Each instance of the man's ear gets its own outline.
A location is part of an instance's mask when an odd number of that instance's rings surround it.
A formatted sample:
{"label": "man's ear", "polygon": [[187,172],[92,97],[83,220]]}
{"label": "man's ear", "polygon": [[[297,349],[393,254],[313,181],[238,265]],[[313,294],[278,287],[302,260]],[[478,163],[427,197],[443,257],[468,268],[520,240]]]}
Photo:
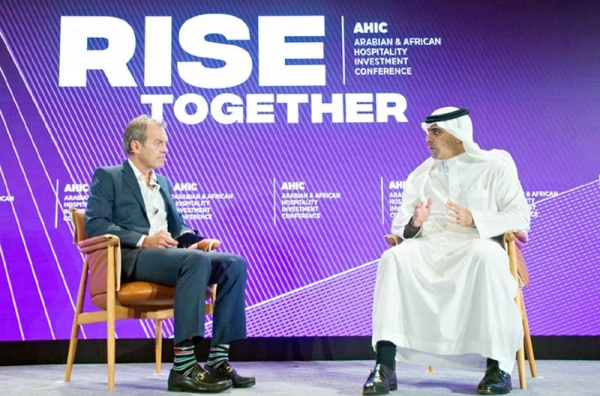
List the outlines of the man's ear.
{"label": "man's ear", "polygon": [[130,147],[131,151],[135,153],[139,151],[141,145],[139,141],[135,140],[134,140],[130,143]]}

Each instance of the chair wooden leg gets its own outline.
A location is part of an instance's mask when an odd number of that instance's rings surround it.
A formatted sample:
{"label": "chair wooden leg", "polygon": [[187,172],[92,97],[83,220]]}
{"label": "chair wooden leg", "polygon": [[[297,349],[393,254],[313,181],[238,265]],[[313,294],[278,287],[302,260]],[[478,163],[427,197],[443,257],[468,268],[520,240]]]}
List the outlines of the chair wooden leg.
{"label": "chair wooden leg", "polygon": [[522,389],[526,389],[527,387],[525,370],[524,353],[524,349],[522,346],[517,353],[518,372],[519,376],[520,388]]}
{"label": "chair wooden leg", "polygon": [[114,246],[109,246],[107,280],[107,298],[106,302],[107,320],[107,352],[108,374],[108,391],[114,391],[115,375],[115,334],[116,330],[115,326],[116,316],[116,285],[115,264],[114,260],[115,256],[114,251]]}
{"label": "chair wooden leg", "polygon": [[77,313],[75,317],[70,340],[67,361],[65,376],[65,382],[69,382],[70,380],[75,355],[77,347],[79,328],[77,324]]}
{"label": "chair wooden leg", "polygon": [[[525,366],[524,357],[525,353],[523,343],[522,341],[521,347],[517,353],[517,359],[519,379],[521,389],[526,389],[527,387],[526,381]],[[521,309],[523,305],[523,296],[520,287],[517,292],[516,301],[518,307],[521,315],[523,319],[523,313]]]}
{"label": "chair wooden leg", "polygon": [[161,372],[162,354],[162,319],[156,319],[156,331],[155,348],[156,370],[157,375]]}
{"label": "chair wooden leg", "polygon": [[78,323],[79,316],[82,312],[83,308],[84,295],[86,290],[87,274],[87,260],[84,264],[78,292],[71,334],[68,353],[65,377],[65,382],[69,382],[71,375],[73,365],[77,347],[79,330],[80,327]]}
{"label": "chair wooden leg", "polygon": [[108,390],[112,392],[114,389],[115,381],[114,376],[115,378],[115,321],[114,312],[113,310],[112,317],[109,311],[109,317],[107,323],[107,353],[108,375]]}
{"label": "chair wooden leg", "polygon": [[525,305],[522,295],[520,300],[521,306],[522,319],[524,331],[525,349],[527,357],[530,367],[531,374],[533,378],[537,377],[537,371],[534,353],[532,343],[531,337]]}

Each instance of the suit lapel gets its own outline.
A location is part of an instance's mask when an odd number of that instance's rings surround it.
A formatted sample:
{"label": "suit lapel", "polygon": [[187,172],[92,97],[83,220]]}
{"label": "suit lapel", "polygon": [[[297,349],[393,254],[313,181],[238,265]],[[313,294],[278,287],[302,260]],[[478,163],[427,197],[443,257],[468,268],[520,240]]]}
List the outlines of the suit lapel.
{"label": "suit lapel", "polygon": [[168,183],[165,177],[157,174],[157,181],[160,187],[160,192],[164,200],[167,211],[167,220],[169,227],[169,231],[174,237],[179,235],[181,229],[181,225],[178,218],[177,213],[177,209],[169,193],[170,191]]}
{"label": "suit lapel", "polygon": [[138,202],[142,208],[147,218],[146,207],[140,189],[139,184],[131,167],[128,161],[124,161],[122,172],[123,174],[123,180],[129,187],[133,193]]}
{"label": "suit lapel", "polygon": [[168,208],[167,209],[171,211],[175,211],[174,203],[168,193],[169,191],[169,187],[164,177],[157,175],[157,181],[160,186],[160,191],[166,204]]}

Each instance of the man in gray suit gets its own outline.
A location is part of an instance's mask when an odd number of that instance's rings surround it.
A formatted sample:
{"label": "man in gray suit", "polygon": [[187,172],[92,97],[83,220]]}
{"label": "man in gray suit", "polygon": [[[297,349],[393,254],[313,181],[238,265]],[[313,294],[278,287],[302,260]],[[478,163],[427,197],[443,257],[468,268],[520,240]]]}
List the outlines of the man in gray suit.
{"label": "man in gray suit", "polygon": [[[204,239],[186,226],[171,197],[172,189],[168,180],[154,171],[165,164],[167,151],[167,137],[163,122],[153,120],[144,115],[131,121],[125,130],[123,137],[124,149],[129,157],[122,165],[98,168],[93,177],[86,213],[85,230],[90,237],[112,233],[121,239],[122,281],[147,281],[176,287],[174,307],[175,349],[174,365],[169,376],[168,391],[217,392],[233,387],[249,387],[255,384],[255,378],[239,376],[227,361],[230,342],[246,337],[245,308],[246,262],[241,256],[221,253],[209,253],[196,249],[198,242]],[[195,359],[194,343],[204,335],[205,292],[207,285],[217,282],[219,294],[215,306],[212,342],[207,364],[202,368]]]}

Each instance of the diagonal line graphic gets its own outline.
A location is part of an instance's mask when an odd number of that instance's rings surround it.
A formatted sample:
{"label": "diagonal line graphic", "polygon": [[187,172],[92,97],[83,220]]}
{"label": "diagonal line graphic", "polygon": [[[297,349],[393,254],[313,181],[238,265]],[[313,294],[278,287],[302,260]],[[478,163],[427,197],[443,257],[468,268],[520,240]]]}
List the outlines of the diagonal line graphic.
{"label": "diagonal line graphic", "polygon": [[[50,317],[49,318],[48,312],[44,298],[41,291],[40,285],[38,279],[31,257],[29,250],[28,245],[25,240],[22,229],[20,221],[15,208],[13,202],[11,202],[11,207],[13,214],[15,220],[18,226],[18,231],[21,238],[33,277],[41,303],[44,309],[44,314],[46,318],[53,340],[56,340],[55,336]],[[3,171],[0,167],[0,175],[3,181],[6,190],[9,195],[11,194]],[[3,113],[0,112],[0,116],[7,129],[7,127]],[[13,150],[14,148],[14,144],[11,137],[11,143],[13,143]]]}
{"label": "diagonal line graphic", "polygon": [[[300,291],[304,289],[306,293],[310,293],[310,291],[315,291],[315,295],[319,290],[319,282],[327,282],[325,283],[320,283],[320,287],[334,286],[337,283],[332,281],[336,276],[338,280],[337,284],[343,284],[343,286],[350,288],[357,285],[352,278],[357,278],[355,275],[354,277],[347,275],[341,276],[341,274],[336,274],[340,271],[344,271],[353,264],[359,263],[363,263],[370,260],[373,257],[377,256],[378,252],[378,246],[372,241],[367,242],[364,247],[357,247],[358,250],[363,250],[362,255],[356,260],[344,256],[341,249],[335,248],[331,249],[335,255],[339,255],[340,256],[335,258],[339,260],[337,261],[328,260],[328,259],[323,260],[324,263],[317,262],[315,263],[310,262],[314,257],[318,257],[323,252],[329,250],[328,244],[322,244],[324,247],[319,244],[315,247],[310,246],[305,251],[300,248],[297,249],[298,253],[294,253],[295,251],[296,245],[301,246],[295,240],[290,242],[288,234],[292,234],[297,233],[301,236],[307,235],[308,237],[311,233],[312,224],[307,226],[308,223],[301,223],[293,224],[294,232],[284,232],[287,231],[285,227],[289,226],[293,223],[282,221],[277,222],[277,211],[276,186],[274,183],[273,216],[273,221],[278,227],[267,228],[269,227],[262,227],[267,230],[267,234],[279,232],[283,236],[280,240],[284,244],[280,246],[276,246],[275,243],[279,242],[277,237],[273,238],[274,241],[266,243],[265,246],[259,245],[255,252],[251,246],[247,248],[249,252],[251,252],[249,257],[256,257],[254,261],[258,262],[264,257],[270,256],[275,258],[268,261],[268,265],[261,267],[256,266],[261,269],[254,271],[248,292],[247,298],[249,302],[249,308],[253,310],[254,315],[259,316],[255,313],[263,308],[257,308],[264,304],[269,304],[268,307],[274,307],[277,309],[281,306],[282,302],[292,302],[296,300],[298,295],[301,295]],[[22,46],[17,41],[12,48],[16,57],[18,57],[25,74],[21,73],[21,69],[15,64],[22,78],[27,78],[29,83],[27,87],[31,86],[31,90],[29,93],[37,96],[37,100],[40,106],[37,110],[40,112],[40,118],[45,119],[41,116],[41,112],[43,111],[48,121],[54,130],[53,131],[56,135],[56,140],[55,144],[59,144],[60,150],[56,151],[61,154],[61,150],[65,157],[63,161],[66,160],[68,165],[67,171],[72,172],[76,178],[80,171],[86,169],[86,167],[73,166],[85,158],[75,158],[76,154],[72,154],[69,149],[72,145],[65,144],[65,140],[70,139],[69,135],[75,136],[79,135],[78,131],[69,131],[70,133],[65,133],[67,125],[61,123],[60,119],[67,124],[74,125],[82,122],[83,117],[80,118],[75,111],[69,113],[72,115],[66,114],[56,117],[57,114],[61,114],[63,112],[61,102],[66,103],[70,103],[72,99],[74,104],[77,97],[77,94],[70,100],[66,99],[67,95],[66,94],[62,100],[55,100],[60,99],[60,95],[54,96],[54,100],[45,95],[56,94],[54,87],[56,83],[51,77],[44,80],[44,73],[38,73],[38,69],[36,66],[36,56],[37,50],[33,51],[28,51],[28,47],[26,41],[22,41]],[[40,142],[37,138],[36,127],[43,125],[37,118],[34,123],[31,117],[30,118],[27,112],[30,107],[31,109],[32,115],[35,115],[36,110],[33,105],[29,100],[23,102],[21,98],[26,97],[27,93],[24,89],[23,84],[19,81],[17,79],[18,74],[11,65],[10,70],[7,66],[4,71],[13,84],[11,85],[16,97],[20,102],[23,109],[25,117],[26,117],[36,142],[38,147],[43,158],[47,158],[44,149],[46,145],[40,144]],[[585,195],[584,192],[589,192],[592,188],[587,184],[583,184],[589,188],[583,190],[581,186],[568,191],[577,191],[570,195],[565,192],[561,192],[562,199],[556,200],[552,200],[557,197],[538,197],[543,198],[536,202],[537,206],[547,209],[546,212],[551,213],[550,207],[554,210],[561,210],[558,204],[563,202],[569,206],[577,201],[570,203],[568,201],[576,199]],[[207,225],[199,221],[196,223],[204,226],[211,227],[217,230],[220,230],[225,237],[235,237],[237,233],[227,230],[245,229],[238,224],[245,224],[241,219],[240,222],[232,221],[228,218],[222,221],[219,218],[218,224],[212,225],[214,224]],[[231,209],[228,206],[228,213],[230,212],[237,213],[238,207],[245,206],[244,196],[249,196],[253,194],[257,195],[261,195],[256,192],[260,189],[249,182],[245,187],[241,187],[241,192],[242,200],[236,200],[232,201]],[[247,222],[250,223],[254,221],[259,222],[266,223],[268,222],[256,215],[264,214],[268,215],[269,211],[268,208],[264,209],[262,207],[254,209],[253,210],[250,204],[250,212],[245,217]],[[44,277],[42,275],[42,270],[40,264],[36,261],[34,256],[35,264],[39,274],[42,288],[49,305],[50,313],[56,327],[57,323],[57,319],[52,314],[53,305],[47,293],[46,285]],[[229,129],[223,128],[214,128],[214,132],[208,133],[205,134],[213,137],[218,136],[220,133],[224,135],[229,131],[235,130],[235,133],[241,132],[236,136],[243,136],[245,131],[246,126],[237,126]],[[272,278],[268,276],[270,268],[270,264],[272,263],[274,269],[278,262],[283,263],[287,261],[295,263],[289,265],[289,272],[287,267],[282,265],[282,271],[280,271],[280,275],[283,280],[279,281],[276,277]],[[339,77],[345,72],[343,50],[344,52],[344,16],[342,15],[341,23],[342,25],[341,31],[342,53],[342,69],[340,73],[336,73],[334,74],[339,86]],[[394,88],[402,88],[402,92],[406,92],[407,96],[413,95],[412,86],[410,90],[408,87],[410,85],[408,81],[404,82],[405,81],[396,80],[399,82],[391,84]],[[471,91],[461,91],[456,83],[448,82],[445,86],[443,81],[441,81],[444,88],[450,91],[454,88],[457,88],[460,93],[458,96],[464,96],[468,97],[472,95]],[[62,257],[61,252],[61,248],[55,244],[55,247],[60,260],[60,263],[65,271],[66,280],[71,283],[70,273],[67,269],[68,267]],[[20,151],[19,139],[27,140],[27,138],[21,130],[21,128],[17,128],[13,125],[13,136]],[[348,68],[348,75],[343,74],[344,78],[344,86],[346,76],[350,83],[348,87],[354,86],[356,89],[362,86],[358,85],[358,81],[356,77],[352,75],[351,70]],[[50,217],[46,216],[45,208],[42,204],[43,201],[38,197],[38,203],[40,203],[42,211],[42,215],[46,218],[46,225],[50,232],[50,236],[54,239],[50,223]],[[472,75],[474,84],[483,84],[485,81],[485,73],[476,73]],[[524,80],[528,80],[537,81],[536,76],[532,75],[532,70],[536,70],[533,68],[527,68],[527,71],[520,77]],[[269,159],[268,156],[271,151],[266,149],[264,159],[269,166],[276,163],[282,168],[288,169],[287,165],[283,166],[275,160]],[[256,129],[256,133],[262,138],[269,135],[272,132],[267,128],[260,126]],[[236,175],[232,177],[222,177],[220,182],[226,189],[228,183],[230,184],[238,180]],[[491,100],[495,103],[500,103],[501,107],[506,102],[505,98],[498,94],[498,90],[493,96]],[[236,146],[234,157],[239,157],[240,152],[245,151],[238,147],[245,147],[239,144],[244,139],[239,139],[237,144],[232,139],[232,146]],[[21,314],[24,321],[23,325],[26,333],[27,333],[27,319],[23,309],[23,303],[19,298],[18,300],[21,310]],[[528,106],[522,106],[523,110],[516,110],[519,119],[526,117],[528,110],[526,109],[533,110]],[[23,32],[23,30],[19,30],[15,25],[15,29],[6,29],[7,34],[2,34],[2,38],[10,40],[12,37],[10,33],[13,31],[18,32]],[[297,142],[299,146],[304,145],[306,143],[311,143],[310,138],[305,140],[296,138],[294,135],[290,135],[292,141]],[[436,99],[426,93],[420,93],[422,101],[420,102],[430,102],[436,100]],[[383,185],[382,183],[381,208],[381,222],[384,223],[385,211],[383,206],[384,204]],[[13,260],[10,253],[9,247],[5,244],[4,248],[7,255],[8,263],[8,268],[11,268]],[[377,208],[377,202],[363,200],[362,209],[366,207]],[[546,233],[548,228],[551,228],[546,225],[550,222],[545,218],[541,222],[537,221],[544,233]],[[533,252],[543,258],[551,256],[544,250],[545,246],[540,249]],[[249,172],[252,172],[253,161],[245,161],[243,165],[239,167],[245,169],[250,169]],[[588,253],[591,260],[586,260],[589,262],[595,262],[597,255],[594,251],[594,249],[589,249]],[[8,123],[19,118],[11,116],[15,112],[11,109],[11,115],[7,111],[5,115]],[[9,168],[5,167],[4,170],[8,179],[8,183],[13,183],[11,177],[12,168],[9,172]],[[30,180],[35,191],[36,185],[33,183],[37,181],[45,184],[45,181],[37,179],[38,177],[33,178],[30,173]],[[135,68],[135,75],[140,75],[140,64],[135,65],[131,64],[133,71]],[[348,212],[362,212],[361,208],[359,208],[360,199],[357,199],[356,209],[348,210]],[[194,174],[198,174],[198,171],[202,171],[202,165],[198,166],[195,162],[193,166]],[[402,165],[402,170],[404,170],[406,159],[398,158],[396,163]],[[323,229],[329,229],[328,222],[324,228],[322,223],[315,228],[321,228],[322,230],[316,230],[320,235]],[[406,21],[403,27],[403,30],[409,29],[407,26],[414,30],[414,28],[409,24],[413,21]],[[434,61],[436,60],[436,56],[427,56],[420,60]],[[340,306],[340,311],[350,310],[352,308],[347,305]],[[329,26],[336,25],[335,23],[330,23],[337,21],[328,17],[327,20]],[[25,154],[21,150],[21,156],[25,163],[26,169],[28,170]],[[233,245],[237,244],[241,244],[244,249],[247,245],[246,242],[235,241]],[[88,158],[99,158],[99,153],[95,153],[88,156]],[[449,32],[453,34],[456,32],[448,30],[448,38],[452,37],[453,38],[457,38]],[[62,194],[57,185],[55,189],[58,203],[58,194]],[[265,201],[268,201],[268,188],[265,186]],[[368,130],[372,133],[375,132],[375,128],[371,128],[366,126],[364,131]],[[282,178],[287,176],[281,175],[276,172],[272,177]],[[557,121],[561,124],[560,120],[556,119],[558,113],[554,112],[554,117],[552,121]],[[103,94],[99,96],[103,96],[108,93],[99,89],[97,92]],[[563,189],[567,190],[570,183],[559,187]],[[341,268],[337,265],[331,265],[332,262],[336,264],[342,263],[345,266]],[[7,102],[10,100],[7,93],[3,99]],[[267,172],[264,172],[263,178],[268,181]],[[291,174],[298,173],[298,169],[289,171]],[[592,230],[596,228],[591,221],[589,223]],[[588,242],[588,243],[593,246],[595,237]],[[508,81],[508,79],[498,79],[498,83],[501,82]],[[52,176],[53,172],[53,169],[49,167],[48,171]],[[374,234],[381,232],[377,228],[373,230]],[[14,282],[18,280],[14,273],[12,274]],[[414,103],[415,106],[423,106],[426,104]],[[21,217],[21,223],[26,224],[24,217]],[[525,97],[523,100],[529,100],[533,95]],[[199,125],[197,129],[192,132],[197,132],[202,129]],[[349,61],[352,57],[350,52],[347,53]],[[54,101],[57,107],[53,107],[50,103]],[[429,55],[436,55],[438,52],[430,52]],[[509,35],[511,40],[518,36]],[[11,184],[14,191],[17,188],[14,184]],[[20,207],[18,204],[14,206],[18,211]],[[31,11],[36,7],[26,7]],[[30,59],[31,65],[28,66],[27,59]],[[325,176],[319,176],[314,179],[325,178]],[[273,283],[280,283],[280,285],[271,285],[271,281]],[[60,334],[57,327],[56,330],[57,334],[60,338]],[[482,101],[482,107],[488,102]],[[91,106],[84,106],[89,110],[91,110]],[[503,48],[508,50],[508,43]],[[58,219],[54,218],[55,224],[58,223]],[[348,31],[349,35],[352,30],[350,25],[349,25],[350,30]],[[309,162],[316,159],[312,158],[306,161]],[[23,35],[19,35],[26,38],[30,35]],[[477,69],[477,65],[474,62],[474,69]],[[326,161],[323,161],[322,164],[330,164]],[[360,176],[355,179],[357,179],[359,180],[364,178]],[[342,203],[344,211],[346,208],[345,204]],[[373,219],[377,220],[379,216],[374,216]],[[443,80],[443,76],[439,76],[438,79]],[[336,181],[328,181],[331,185]],[[595,189],[597,184],[594,184],[591,186]],[[323,240],[322,236],[317,236],[317,238]],[[43,22],[41,18],[38,22],[41,24]],[[43,54],[48,52],[43,53],[38,55],[38,59]],[[348,42],[350,48],[352,47],[351,42]],[[218,209],[221,208],[215,204],[214,206]],[[328,70],[335,70],[332,66]],[[36,155],[32,153],[32,160]],[[236,198],[238,198],[238,191],[236,191]],[[32,256],[36,252],[31,250]],[[366,295],[366,292],[362,291],[360,293]],[[376,265],[367,268],[373,269]],[[489,39],[486,35],[484,41]],[[27,52],[31,54],[30,56],[26,56]],[[45,87],[47,89],[42,89],[37,87]],[[577,182],[571,184],[579,184],[582,182]],[[188,130],[182,127],[183,131],[187,131]],[[332,166],[335,166],[335,161],[333,161]],[[7,10],[6,14],[10,14],[9,10]],[[24,13],[26,19],[28,13]],[[430,68],[424,68],[424,72]],[[193,155],[193,149],[189,156]],[[359,172],[365,172],[359,168]],[[330,135],[326,133],[327,136],[333,136],[333,134]],[[588,178],[585,176],[583,182]],[[539,245],[528,245],[534,247]],[[279,273],[276,268],[274,272]],[[94,103],[90,99],[89,103]],[[285,244],[289,244],[286,249]],[[297,260],[299,265],[295,265]],[[51,269],[54,264],[50,264]],[[41,79],[45,82],[40,83]],[[268,216],[264,216],[265,217],[268,221]],[[9,57],[6,54],[5,59]],[[297,287],[300,289],[293,290]],[[352,17],[351,13],[348,17]],[[19,20],[15,18],[15,22]],[[34,40],[38,44],[38,40]],[[22,51],[25,55],[21,55]],[[335,66],[336,70],[339,66]],[[120,102],[112,102],[116,104]],[[94,114],[94,112],[90,112],[90,114]],[[18,175],[18,171],[14,173]],[[347,203],[351,203],[350,199]],[[54,216],[58,216],[57,212]],[[230,227],[231,223],[234,227]],[[369,239],[373,239],[372,235]],[[364,254],[365,250],[368,254]],[[270,252],[274,252],[273,256]],[[541,260],[538,264],[542,264]],[[322,269],[326,267],[326,271]],[[331,66],[328,62],[328,67]],[[34,103],[37,105],[34,98]],[[18,134],[14,131],[19,131]],[[220,145],[220,142],[215,143]],[[54,158],[58,161],[59,162],[58,158]],[[371,248],[374,251],[371,253]],[[315,281],[320,279],[320,281],[316,282]],[[39,91],[41,94],[37,95]],[[307,133],[309,128],[307,126]],[[322,233],[326,236],[328,234]],[[150,327],[152,325],[148,322]],[[535,108],[534,111],[539,109]],[[2,11],[0,14],[4,14]],[[47,47],[51,49],[53,47]],[[178,57],[175,54],[174,57]],[[329,73],[330,76],[333,73]],[[507,91],[509,94],[511,91]],[[237,203],[241,201],[243,203]],[[553,215],[548,217],[554,217]],[[340,31],[339,27],[337,30]],[[55,7],[56,10],[59,10]],[[540,76],[544,77],[545,75]]]}
{"label": "diagonal line graphic", "polygon": [[[42,225],[55,261],[62,281],[74,313],[75,311],[75,305],[73,297],[68,287],[61,264],[57,257],[54,247],[50,240],[46,226],[42,219],[35,197],[31,190],[26,173],[23,168],[22,163],[15,146],[5,121],[3,120],[8,134],[10,138],[24,176],[27,182],[32,199],[34,202]],[[73,175],[56,143],[53,132],[52,133],[35,97],[32,93],[29,85],[24,77],[24,75],[15,58],[10,48],[6,45],[11,57],[12,58],[21,78],[26,86],[28,92],[35,105],[41,119],[46,128],[49,132],[50,137],[61,159],[62,163],[70,178],[73,179]],[[42,159],[35,141],[32,136],[31,131],[26,121],[22,110],[14,95],[14,93],[3,70],[0,67],[0,73],[9,91],[13,102],[18,112],[22,122],[40,163],[44,163]],[[64,207],[58,198],[58,180],[56,186],[52,182],[46,168],[42,167],[47,180],[56,198],[58,208],[62,211]],[[148,337],[148,331],[140,322],[141,327]],[[80,328],[85,339],[86,337],[83,327]],[[69,223],[69,230],[73,231]]]}
{"label": "diagonal line graphic", "polygon": [[536,205],[549,201],[553,199],[558,198],[586,187],[594,184],[599,182],[595,180],[588,183],[578,186],[572,188],[568,190],[562,192],[554,196],[547,197],[535,202]]}
{"label": "diagonal line graphic", "polygon": [[[6,276],[9,289],[15,313],[17,320],[20,333],[21,337],[21,340],[25,340],[22,325],[16,300],[15,299],[9,272],[7,266],[6,261],[2,247],[0,243],[0,256],[2,259],[4,269]],[[2,169],[0,167],[0,173],[2,173]]]}
{"label": "diagonal line graphic", "polygon": [[[262,306],[270,304],[310,289],[333,281],[358,271],[369,267],[370,266],[378,263],[381,259],[377,259],[357,266],[339,273],[303,286],[289,291],[276,296],[253,305],[246,307],[246,312],[251,311]],[[212,318],[205,323],[210,326],[212,325]]]}
{"label": "diagonal line graphic", "polygon": [[[57,143],[50,127],[40,108],[39,104],[32,92],[31,88],[10,46],[5,38],[4,33],[0,29],[0,36],[25,86],[31,98],[46,129],[49,133],[49,135],[60,157],[64,167],[72,180],[74,179],[70,169],[67,165],[62,153]],[[18,109],[25,126],[27,124],[23,118],[21,110],[18,105],[17,101],[15,99],[11,88],[1,68],[0,70],[1,71],[7,86]],[[34,142],[28,127],[27,129],[28,133],[36,152],[39,155],[38,149]],[[53,188],[52,182],[46,171],[46,177],[51,188]]]}
{"label": "diagonal line graphic", "polygon": [[342,74],[342,85],[346,85],[346,76],[345,55],[345,36],[344,21],[344,17],[342,14],[341,19],[341,24],[340,28],[341,32],[341,58],[342,66],[341,64]]}
{"label": "diagonal line graphic", "polygon": [[[11,132],[2,113],[0,113],[8,136],[11,142],[12,147],[19,164],[22,173],[25,180],[39,219],[42,226],[55,262],[63,284],[72,307],[73,311],[75,311],[75,306],[73,298],[67,284],[62,267],[55,252],[54,245],[50,237],[45,223],[40,211],[36,196],[31,187],[27,173],[24,168],[23,163],[13,140]],[[22,121],[28,133],[31,140],[31,135],[20,108],[13,95],[5,75],[1,68],[0,73],[3,77],[14,101]],[[43,162],[38,153],[38,158],[42,164]],[[54,192],[54,187],[50,181],[51,188]],[[45,166],[44,168],[44,172],[46,172]]]}
{"label": "diagonal line graphic", "polygon": [[[378,263],[380,259],[372,261],[360,265],[354,268],[323,279],[304,286],[279,295],[246,308],[246,311],[251,311],[265,305],[280,302],[278,301],[283,301],[299,293],[325,284],[330,283],[339,278],[349,275],[353,272],[363,269],[371,265]],[[566,190],[555,196],[546,198],[535,203],[537,204],[541,202],[548,202],[554,198],[560,197],[564,199],[567,195],[575,193],[583,188],[588,187],[598,182],[594,180],[594,181]]]}
{"label": "diagonal line graphic", "polygon": [[253,309],[290,296],[295,294],[326,283],[337,279],[357,271],[368,267],[379,262],[381,260],[377,259],[378,260],[371,261],[350,269],[328,277],[306,285],[301,287],[279,295],[264,301],[258,303],[253,305],[246,308],[246,311],[249,311]]}

